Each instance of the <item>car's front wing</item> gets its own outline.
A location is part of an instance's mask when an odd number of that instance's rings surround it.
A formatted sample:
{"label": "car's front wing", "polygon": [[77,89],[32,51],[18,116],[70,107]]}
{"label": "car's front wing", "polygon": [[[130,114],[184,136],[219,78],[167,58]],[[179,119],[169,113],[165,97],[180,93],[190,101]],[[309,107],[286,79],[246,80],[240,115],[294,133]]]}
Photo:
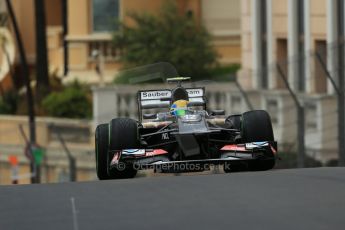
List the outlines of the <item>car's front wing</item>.
{"label": "car's front wing", "polygon": [[172,161],[169,157],[168,152],[162,149],[128,149],[113,151],[109,154],[110,157],[108,163],[110,170],[114,168],[122,167],[123,164],[129,164],[133,165],[138,169],[155,168],[156,166],[169,165],[194,164],[222,164],[229,162],[238,163],[242,161],[248,161],[260,159],[271,159],[276,157],[277,151],[277,142],[250,142],[252,143],[224,145],[219,151],[219,158],[213,158],[192,160]]}

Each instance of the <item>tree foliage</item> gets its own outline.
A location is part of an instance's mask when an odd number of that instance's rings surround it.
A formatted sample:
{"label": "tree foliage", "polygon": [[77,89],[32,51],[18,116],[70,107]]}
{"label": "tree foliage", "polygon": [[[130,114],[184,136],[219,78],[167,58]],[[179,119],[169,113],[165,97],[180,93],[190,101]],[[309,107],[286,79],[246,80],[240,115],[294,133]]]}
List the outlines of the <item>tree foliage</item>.
{"label": "tree foliage", "polygon": [[193,79],[204,78],[210,74],[209,69],[215,62],[216,58],[216,54],[210,43],[211,38],[205,27],[197,23],[191,15],[180,15],[177,8],[171,1],[162,6],[161,11],[156,16],[146,13],[130,13],[129,17],[135,22],[136,26],[128,26],[124,24],[120,25],[121,31],[114,34],[114,46],[122,48],[122,59],[126,67],[130,67],[150,64],[158,62],[170,62],[176,67],[180,75],[193,77]]}

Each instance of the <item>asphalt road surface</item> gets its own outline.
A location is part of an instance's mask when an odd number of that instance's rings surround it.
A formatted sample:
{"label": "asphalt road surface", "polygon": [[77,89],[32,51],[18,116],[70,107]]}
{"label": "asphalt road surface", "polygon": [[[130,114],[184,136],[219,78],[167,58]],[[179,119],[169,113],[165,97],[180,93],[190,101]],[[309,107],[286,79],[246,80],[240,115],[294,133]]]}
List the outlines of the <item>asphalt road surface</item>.
{"label": "asphalt road surface", "polygon": [[141,178],[127,180],[35,185],[0,186],[0,230],[15,229],[83,230],[90,229],[228,229],[324,229],[345,229],[345,168],[317,168],[312,169],[277,170],[273,171],[224,174],[161,177]]}

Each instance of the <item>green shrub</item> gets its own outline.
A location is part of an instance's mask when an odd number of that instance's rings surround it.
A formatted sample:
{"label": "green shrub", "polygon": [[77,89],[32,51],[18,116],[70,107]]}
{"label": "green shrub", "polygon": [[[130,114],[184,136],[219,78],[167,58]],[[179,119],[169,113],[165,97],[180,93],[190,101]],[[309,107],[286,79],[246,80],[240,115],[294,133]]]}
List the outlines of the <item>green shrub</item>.
{"label": "green shrub", "polygon": [[14,91],[9,91],[5,93],[4,94],[0,99],[0,114],[15,114],[17,110],[19,97],[18,98],[18,94]]}
{"label": "green shrub", "polygon": [[47,111],[48,115],[55,117],[78,118],[87,118],[91,117],[91,104],[87,91],[78,83],[76,82],[68,86],[60,92],[55,92],[51,93],[46,97],[44,99],[42,103],[43,108]]}

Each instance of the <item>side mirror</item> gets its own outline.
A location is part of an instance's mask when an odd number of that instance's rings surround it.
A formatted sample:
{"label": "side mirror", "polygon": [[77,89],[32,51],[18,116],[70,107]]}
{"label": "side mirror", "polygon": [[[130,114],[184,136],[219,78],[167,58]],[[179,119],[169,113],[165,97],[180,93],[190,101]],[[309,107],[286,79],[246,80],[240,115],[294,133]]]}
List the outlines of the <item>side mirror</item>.
{"label": "side mirror", "polygon": [[220,116],[221,115],[225,115],[225,110],[211,110],[210,115],[217,116],[217,115]]}
{"label": "side mirror", "polygon": [[143,114],[143,118],[146,119],[156,119],[157,118],[157,114]]}

